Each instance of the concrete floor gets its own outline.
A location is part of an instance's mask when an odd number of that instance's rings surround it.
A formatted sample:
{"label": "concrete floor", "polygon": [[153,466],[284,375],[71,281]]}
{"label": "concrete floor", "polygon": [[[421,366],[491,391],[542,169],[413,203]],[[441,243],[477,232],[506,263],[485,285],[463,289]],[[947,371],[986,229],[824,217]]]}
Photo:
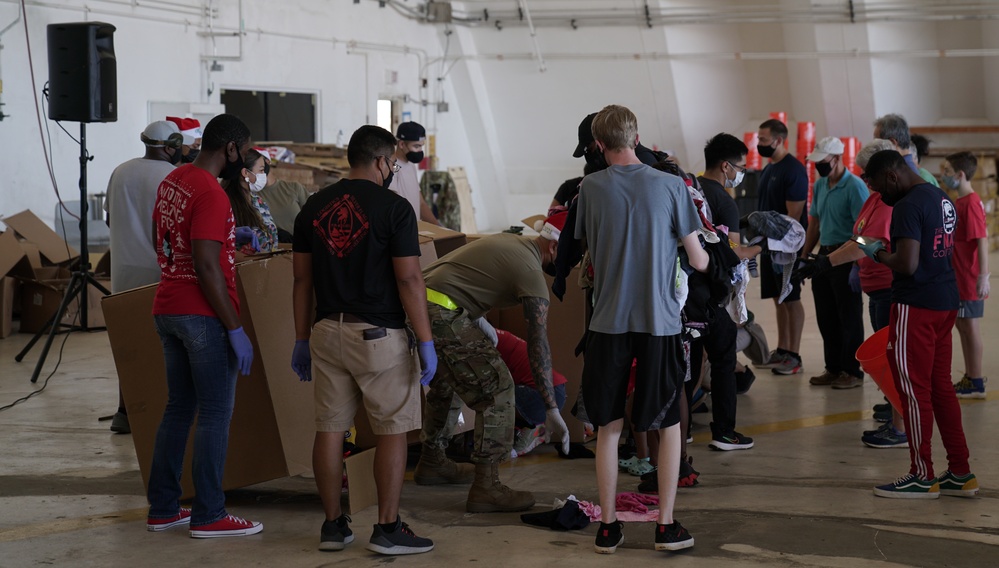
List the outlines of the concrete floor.
{"label": "concrete floor", "polygon": [[[231,513],[264,522],[265,530],[254,537],[200,541],[189,539],[184,529],[152,534],[145,530],[146,503],[130,435],[113,435],[99,418],[115,410],[116,378],[106,332],[70,334],[60,368],[42,394],[0,415],[0,567],[49,565],[94,566],[373,566],[391,562],[401,566],[452,565],[475,562],[482,566],[605,566],[610,562],[669,562],[673,566],[927,566],[996,566],[999,562],[999,491],[995,490],[999,451],[990,434],[999,430],[999,383],[986,400],[961,403],[974,469],[983,487],[979,499],[943,497],[935,501],[897,501],[872,497],[871,486],[890,481],[908,470],[908,451],[867,449],[859,441],[860,431],[875,427],[869,408],[882,399],[871,380],[863,388],[844,391],[809,386],[806,378],[821,371],[821,348],[810,293],[805,293],[807,324],[802,345],[805,374],[781,378],[762,371],[749,394],[739,396],[739,430],[756,438],[756,448],[742,452],[709,452],[708,414],[695,414],[695,441],[689,449],[702,476],[700,486],[680,490],[676,514],[696,538],[696,548],[677,555],[653,552],[651,524],[626,524],[626,542],[614,558],[593,554],[594,525],[579,532],[555,532],[521,524],[518,514],[465,515],[465,488],[422,488],[407,480],[402,498],[403,516],[419,534],[434,539],[438,548],[430,554],[389,559],[364,550],[375,515],[374,507],[352,514],[356,542],[339,554],[316,551],[322,514],[312,479],[290,478],[231,492],[227,502]],[[547,446],[504,467],[502,477],[514,488],[535,490],[540,512],[556,498],[572,493],[582,499],[597,500],[592,460],[559,460]],[[39,347],[20,365],[12,360],[30,336],[16,335],[0,341],[0,406],[33,391],[29,379]],[[999,298],[989,300],[983,327],[986,340],[985,372],[999,378],[999,354],[991,350],[999,325]],[[750,307],[774,339],[773,307],[751,299]],[[634,491],[638,479],[623,474],[618,483],[621,491]],[[944,452],[937,439],[934,452],[939,470],[945,469]],[[955,371],[959,377],[964,365],[956,348]],[[58,358],[54,347],[49,368]]]}

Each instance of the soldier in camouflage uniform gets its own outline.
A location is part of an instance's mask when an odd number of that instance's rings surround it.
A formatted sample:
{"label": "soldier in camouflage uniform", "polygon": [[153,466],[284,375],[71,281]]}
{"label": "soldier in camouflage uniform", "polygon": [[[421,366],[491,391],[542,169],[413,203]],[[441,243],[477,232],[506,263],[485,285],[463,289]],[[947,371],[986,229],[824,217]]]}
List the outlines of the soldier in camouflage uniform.
{"label": "soldier in camouflage uniform", "polygon": [[457,231],[461,231],[461,210],[456,185],[448,171],[427,171],[421,179],[420,184],[423,199],[434,208],[434,213],[442,226]]}
{"label": "soldier in camouflage uniform", "polygon": [[[428,296],[428,309],[439,365],[427,397],[422,435],[423,450],[413,478],[420,485],[472,483],[466,507],[469,512],[519,511],[529,508],[536,502],[529,492],[514,491],[499,482],[498,464],[509,457],[513,443],[515,414],[513,380],[497,349],[476,322],[491,309],[522,305],[528,322],[528,352],[535,383],[547,406],[546,430],[567,453],[569,437],[555,400],[552,382],[551,352],[547,337],[548,287],[542,271],[554,261],[558,235],[565,213],[558,219],[549,219],[542,236],[532,238],[509,234],[498,234],[480,239],[445,256],[424,270]],[[475,411],[474,449],[471,458],[474,465],[457,464],[445,456],[444,449],[456,426],[462,401]]]}

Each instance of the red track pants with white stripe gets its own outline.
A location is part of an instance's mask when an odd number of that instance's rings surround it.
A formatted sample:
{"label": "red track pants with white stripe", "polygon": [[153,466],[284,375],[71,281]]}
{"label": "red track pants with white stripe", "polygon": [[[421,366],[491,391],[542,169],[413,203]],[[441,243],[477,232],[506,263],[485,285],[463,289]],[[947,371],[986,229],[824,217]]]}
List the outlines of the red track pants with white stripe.
{"label": "red track pants with white stripe", "polygon": [[949,469],[957,476],[969,473],[969,453],[963,430],[960,407],[951,380],[952,346],[952,330],[956,317],[956,311],[931,310],[893,303],[891,307],[889,326],[888,360],[903,407],[902,412],[908,437],[911,462],[911,473],[925,480],[934,479],[931,450],[934,417],[946,451]]}

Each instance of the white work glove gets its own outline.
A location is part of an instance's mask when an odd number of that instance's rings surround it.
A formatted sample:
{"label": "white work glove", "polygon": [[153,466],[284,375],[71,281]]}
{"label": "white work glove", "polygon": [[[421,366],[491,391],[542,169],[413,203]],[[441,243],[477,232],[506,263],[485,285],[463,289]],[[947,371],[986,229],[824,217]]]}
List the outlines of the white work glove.
{"label": "white work glove", "polygon": [[977,291],[979,300],[984,300],[989,296],[990,290],[990,273],[986,273],[984,274],[980,274],[977,279]]}
{"label": "white work glove", "polygon": [[558,408],[547,409],[545,422],[546,432],[549,434],[551,443],[560,444],[563,454],[568,454],[570,441],[568,429]]}
{"label": "white work glove", "polygon": [[490,341],[494,346],[498,346],[498,336],[496,330],[483,316],[473,321],[473,322],[483,333]]}

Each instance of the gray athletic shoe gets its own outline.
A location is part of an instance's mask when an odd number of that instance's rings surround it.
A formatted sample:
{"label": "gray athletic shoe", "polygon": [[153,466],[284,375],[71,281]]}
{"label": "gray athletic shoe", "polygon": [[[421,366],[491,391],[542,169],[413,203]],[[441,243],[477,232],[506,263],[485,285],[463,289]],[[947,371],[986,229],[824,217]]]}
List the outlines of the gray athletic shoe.
{"label": "gray athletic shoe", "polygon": [[408,525],[397,518],[395,529],[389,533],[385,531],[376,523],[372,535],[367,546],[368,550],[387,555],[396,555],[415,554],[429,552],[434,548],[434,543],[429,539],[416,536]]}

